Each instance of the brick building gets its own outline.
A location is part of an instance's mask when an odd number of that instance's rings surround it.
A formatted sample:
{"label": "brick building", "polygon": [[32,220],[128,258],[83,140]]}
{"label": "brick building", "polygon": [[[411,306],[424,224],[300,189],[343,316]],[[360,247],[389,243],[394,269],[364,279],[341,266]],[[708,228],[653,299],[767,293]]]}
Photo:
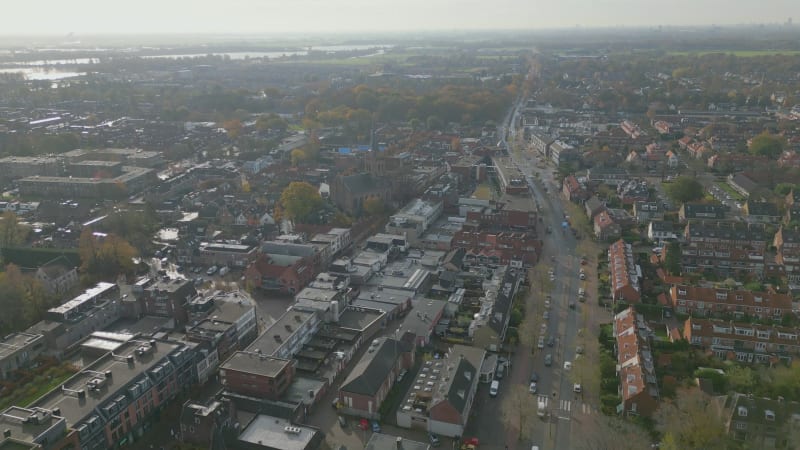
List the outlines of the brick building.
{"label": "brick building", "polygon": [[711,288],[699,287],[677,284],[670,288],[671,303],[678,313],[699,316],[716,316],[731,315],[735,317],[751,316],[761,319],[770,319],[779,320],[786,314],[792,314],[792,299],[790,295],[771,292],[757,292],[746,290],[736,290],[721,288]]}
{"label": "brick building", "polygon": [[717,358],[749,364],[758,363],[773,365],[779,361],[790,363],[796,355],[800,354],[800,343],[797,329],[749,323],[689,317],[685,322],[683,329],[683,337],[692,345],[713,353]]}
{"label": "brick building", "polygon": [[763,224],[749,224],[736,221],[689,221],[684,230],[684,242],[681,247],[681,264],[684,272],[711,271],[722,277],[736,276],[740,274],[747,274],[759,277],[763,276],[766,247],[768,237]]}
{"label": "brick building", "polygon": [[235,353],[221,365],[219,373],[221,384],[229,391],[248,396],[273,400],[279,399],[286,391],[294,379],[295,369],[292,360],[273,357],[262,353],[240,351]]}
{"label": "brick building", "polygon": [[639,302],[641,299],[641,290],[639,282],[640,275],[638,267],[635,263],[631,245],[620,239],[609,246],[608,255],[611,290],[611,296],[614,301]]}

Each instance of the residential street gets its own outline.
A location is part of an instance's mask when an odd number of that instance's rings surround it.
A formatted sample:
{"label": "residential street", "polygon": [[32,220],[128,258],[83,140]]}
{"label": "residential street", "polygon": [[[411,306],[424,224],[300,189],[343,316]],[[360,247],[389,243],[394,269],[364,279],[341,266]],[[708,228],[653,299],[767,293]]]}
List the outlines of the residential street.
{"label": "residential street", "polygon": [[[537,445],[542,449],[571,449],[581,447],[580,436],[590,432],[595,421],[583,420],[586,416],[599,414],[599,388],[594,373],[598,358],[597,335],[600,323],[610,320],[610,313],[597,305],[597,255],[603,248],[581,232],[582,240],[577,240],[568,229],[562,229],[565,212],[557,182],[553,178],[551,166],[537,167],[538,158],[526,151],[511,152],[511,157],[526,175],[536,173],[538,180],[528,178],[532,193],[543,219],[540,231],[544,237],[544,250],[539,264],[554,269],[554,279],[550,292],[541,293],[540,281],[531,276],[532,289],[526,300],[526,320],[542,321],[544,295],[552,297],[547,330],[542,335],[554,337],[554,345],[531,353],[531,343],[537,339],[525,339],[517,346],[509,379],[501,383],[501,396],[490,400],[484,391],[479,397],[484,403],[478,406],[479,414],[469,427],[482,442],[482,448],[499,448],[522,449]],[[530,407],[526,412],[523,420],[518,419],[520,407],[515,395],[523,390],[513,386],[528,386],[533,370],[539,375],[537,394],[528,394]],[[542,419],[536,415],[537,402],[540,397],[546,406],[547,415]],[[579,287],[585,287],[587,295],[586,303],[578,302]],[[586,351],[576,363],[576,348],[580,345]],[[546,354],[552,354],[552,367],[546,367],[544,361]],[[575,383],[582,384],[583,392],[579,394],[572,391]],[[581,281],[578,274],[582,267],[586,272],[586,281]],[[497,421],[504,421],[506,434],[501,433]],[[581,265],[581,255],[587,256],[587,265]],[[548,225],[554,231],[546,235],[544,230]],[[575,302],[575,309],[569,309],[569,302]],[[548,193],[544,192],[543,186],[548,186]],[[520,434],[520,423],[525,429]]]}

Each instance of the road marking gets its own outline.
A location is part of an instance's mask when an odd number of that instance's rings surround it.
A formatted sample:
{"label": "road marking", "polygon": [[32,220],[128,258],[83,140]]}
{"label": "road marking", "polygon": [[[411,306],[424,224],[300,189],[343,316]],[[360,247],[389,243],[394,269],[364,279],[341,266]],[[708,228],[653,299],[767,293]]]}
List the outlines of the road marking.
{"label": "road marking", "polygon": [[571,410],[571,401],[567,400],[561,400],[560,403],[560,409],[565,411],[566,412],[570,412]]}

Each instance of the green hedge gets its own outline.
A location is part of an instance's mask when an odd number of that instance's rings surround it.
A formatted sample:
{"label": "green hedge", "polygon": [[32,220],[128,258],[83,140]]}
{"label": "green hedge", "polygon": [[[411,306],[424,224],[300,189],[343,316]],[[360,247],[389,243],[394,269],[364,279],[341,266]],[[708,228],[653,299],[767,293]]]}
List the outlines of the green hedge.
{"label": "green hedge", "polygon": [[40,248],[18,247],[8,247],[0,250],[2,255],[4,264],[12,263],[23,268],[36,268],[60,256],[63,256],[77,267],[80,266],[80,258],[77,249],[61,248]]}

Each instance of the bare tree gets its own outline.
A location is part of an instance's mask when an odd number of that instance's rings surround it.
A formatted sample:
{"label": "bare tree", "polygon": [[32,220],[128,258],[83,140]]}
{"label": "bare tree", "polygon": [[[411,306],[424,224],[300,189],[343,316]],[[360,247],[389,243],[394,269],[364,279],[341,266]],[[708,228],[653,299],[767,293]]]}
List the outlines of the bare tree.
{"label": "bare tree", "polygon": [[527,386],[520,384],[516,384],[511,386],[510,394],[505,396],[504,402],[502,409],[505,422],[513,426],[517,426],[519,431],[518,439],[521,441],[530,439],[533,427],[530,421],[536,414],[534,410],[536,406],[529,391]]}
{"label": "bare tree", "polygon": [[655,415],[655,419],[659,429],[664,435],[664,448],[668,448],[684,450],[722,450],[727,449],[730,442],[720,412],[713,401],[697,389],[686,389],[678,392],[675,400],[662,403]]}
{"label": "bare tree", "polygon": [[609,417],[601,415],[596,415],[591,419],[594,423],[585,425],[584,430],[593,429],[592,432],[582,433],[578,438],[574,448],[581,450],[641,450],[649,448],[651,444],[651,440],[647,432],[643,429],[631,423],[616,417]]}

